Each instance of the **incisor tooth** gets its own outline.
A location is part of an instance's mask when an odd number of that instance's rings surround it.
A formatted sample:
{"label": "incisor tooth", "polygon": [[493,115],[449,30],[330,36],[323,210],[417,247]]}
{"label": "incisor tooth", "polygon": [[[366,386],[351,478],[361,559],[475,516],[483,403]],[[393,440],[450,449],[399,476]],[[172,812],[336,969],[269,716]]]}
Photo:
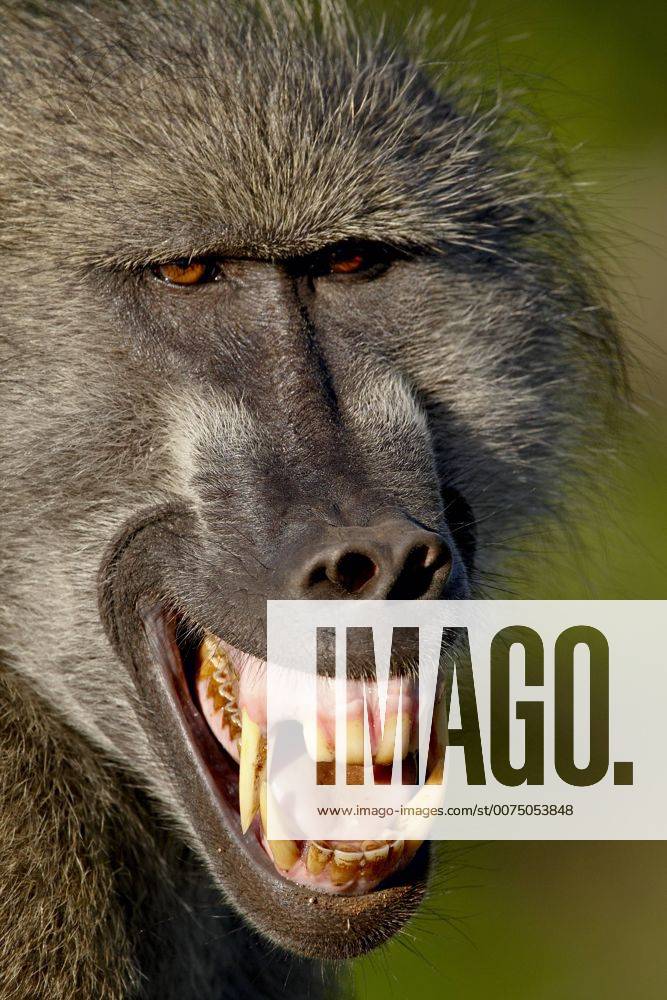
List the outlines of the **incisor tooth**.
{"label": "incisor tooth", "polygon": [[376,841],[365,841],[361,843],[365,859],[370,860],[380,860],[385,858],[388,856],[389,848],[389,844]]}
{"label": "incisor tooth", "polygon": [[364,764],[364,729],[363,718],[347,719],[347,739],[346,744],[347,764]]}
{"label": "incisor tooth", "polygon": [[317,734],[316,760],[322,762],[332,762],[335,758],[333,749],[330,745],[325,733],[318,725]]}
{"label": "incisor tooth", "polygon": [[365,877],[371,880],[380,878],[389,870],[389,844],[384,845],[371,849],[364,849],[364,858],[363,869]]}
{"label": "incisor tooth", "polygon": [[335,759],[334,750],[330,744],[325,731],[318,725],[316,730],[315,741],[315,746],[313,749],[312,739],[309,739],[310,731],[308,727],[304,727],[304,736],[306,743],[306,747],[310,757],[318,762],[331,762]]}
{"label": "incisor tooth", "polygon": [[281,870],[288,871],[299,858],[299,850],[296,844],[293,840],[269,840],[268,843],[275,863]]}
{"label": "incisor tooth", "polygon": [[[374,759],[375,763],[389,765],[393,763],[396,738],[397,733],[398,713],[386,718],[381,742],[377,749]],[[405,712],[401,716],[401,749],[400,758],[402,759],[407,755],[410,741],[411,716]]]}
{"label": "incisor tooth", "polygon": [[242,831],[246,833],[259,807],[259,778],[265,762],[265,743],[258,725],[253,721],[244,707],[242,713],[241,728],[239,772],[239,808]]}
{"label": "incisor tooth", "polygon": [[389,844],[382,844],[381,847],[364,848],[364,858],[368,861],[383,861],[389,857]]}
{"label": "incisor tooth", "polygon": [[319,874],[323,871],[330,859],[333,853],[332,849],[327,849],[316,843],[311,843],[307,855],[306,864],[308,871],[312,874]]}
{"label": "incisor tooth", "polygon": [[363,852],[347,852],[336,850],[333,858],[329,867],[329,873],[331,880],[335,885],[340,886],[356,878],[359,868],[359,863],[363,857]]}
{"label": "incisor tooth", "polygon": [[334,850],[334,856],[336,863],[342,864],[346,864],[349,866],[356,864],[363,858],[363,851],[358,851]]}

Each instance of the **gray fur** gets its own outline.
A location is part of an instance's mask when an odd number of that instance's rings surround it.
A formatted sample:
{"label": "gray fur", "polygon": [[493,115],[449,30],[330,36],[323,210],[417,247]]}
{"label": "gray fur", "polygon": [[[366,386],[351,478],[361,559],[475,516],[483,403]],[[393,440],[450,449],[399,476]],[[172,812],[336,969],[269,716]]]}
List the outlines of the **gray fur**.
{"label": "gray fur", "polygon": [[[206,569],[213,573],[224,551],[257,567],[270,554],[276,530],[260,486],[261,472],[283,442],[291,464],[312,471],[319,427],[305,395],[286,393],[293,370],[273,342],[274,361],[262,375],[266,398],[257,402],[195,367],[179,376],[177,326],[138,275],[149,263],[216,250],[226,257],[287,259],[351,237],[419,249],[419,259],[394,271],[389,313],[381,283],[369,284],[352,324],[359,337],[330,363],[339,388],[336,440],[358,459],[377,504],[386,496],[426,519],[444,516],[436,485],[462,492],[475,514],[477,555],[469,579],[480,594],[508,539],[558,509],[604,435],[623,383],[619,349],[559,176],[510,136],[515,125],[503,107],[480,103],[445,52],[437,81],[427,76],[418,56],[397,53],[386,39],[360,33],[338,4],[184,2],[52,2],[0,3],[0,257],[0,367],[2,383],[1,630],[4,698],[1,753],[0,997],[254,996],[251,981],[224,986],[235,963],[267,961],[267,952],[215,898],[210,878],[189,858],[182,879],[183,839],[198,849],[196,836],[152,748],[134,686],[109,647],[98,614],[96,579],[103,553],[122,526],[145,509],[177,501],[195,512],[208,539]],[[142,931],[131,911],[148,910],[132,892],[155,900],[154,924],[169,917],[165,943]],[[241,335],[226,344],[224,383],[254,346]],[[188,597],[194,620],[205,623],[208,599],[194,581]],[[265,982],[262,995],[279,995],[289,960],[276,955],[274,987]],[[258,335],[270,328],[281,290],[257,318]],[[293,511],[313,506],[305,487],[293,486]],[[178,943],[181,971],[160,962]],[[238,594],[223,596],[238,615]]]}

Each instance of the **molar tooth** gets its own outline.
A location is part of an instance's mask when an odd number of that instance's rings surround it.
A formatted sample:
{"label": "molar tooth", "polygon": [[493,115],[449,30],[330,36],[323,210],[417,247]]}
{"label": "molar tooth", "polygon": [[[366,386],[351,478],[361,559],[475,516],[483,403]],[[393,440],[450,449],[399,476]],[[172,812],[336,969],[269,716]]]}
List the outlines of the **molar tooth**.
{"label": "molar tooth", "polygon": [[211,660],[206,657],[201,648],[199,649],[199,667],[197,673],[198,679],[207,679],[212,678],[214,670],[214,666]]}
{"label": "molar tooth", "polygon": [[212,675],[219,665],[219,660],[221,659],[220,642],[217,638],[208,633],[204,638],[199,648],[199,659],[203,676],[208,676]]}
{"label": "molar tooth", "polygon": [[306,865],[309,872],[313,874],[320,874],[325,868],[332,856],[333,852],[332,850],[324,847],[316,842],[310,843],[306,861]]}
{"label": "molar tooth", "polygon": [[242,831],[246,833],[259,807],[259,778],[265,762],[266,744],[259,727],[251,718],[244,707],[242,713],[240,746],[239,777],[239,807]]}
{"label": "molar tooth", "polygon": [[209,633],[203,638],[198,651],[198,677],[204,679],[211,678],[219,684],[229,678],[230,670],[233,674],[233,668],[227,652],[222,649],[221,640]]}
{"label": "molar tooth", "polygon": [[201,678],[207,678],[211,677],[215,669],[215,663],[212,657],[211,648],[210,637],[206,636],[200,645],[198,651],[198,664],[199,662],[198,675]]}

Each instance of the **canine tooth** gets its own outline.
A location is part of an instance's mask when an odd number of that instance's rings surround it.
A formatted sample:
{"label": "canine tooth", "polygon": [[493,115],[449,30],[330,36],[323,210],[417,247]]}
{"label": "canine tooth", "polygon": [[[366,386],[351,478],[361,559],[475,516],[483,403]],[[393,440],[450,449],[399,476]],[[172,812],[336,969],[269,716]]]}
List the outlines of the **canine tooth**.
{"label": "canine tooth", "polygon": [[425,782],[426,785],[442,784],[444,773],[444,758],[441,756],[437,761],[430,772]]}
{"label": "canine tooth", "polygon": [[[267,843],[270,849],[274,862],[281,870],[288,871],[298,859],[300,852],[294,840],[271,840],[267,839]],[[268,792],[266,780],[261,779],[259,790],[259,808],[261,824],[265,834],[267,829],[267,796]]]}
{"label": "canine tooth", "polygon": [[296,843],[292,840],[269,840],[268,843],[275,863],[282,871],[288,871],[298,859],[300,853]]}
{"label": "canine tooth", "polygon": [[[426,806],[433,807],[433,796],[426,790],[428,786],[442,785],[444,774],[444,758],[440,757],[432,768],[427,777],[424,786],[420,788],[407,804],[413,810]],[[426,836],[432,821],[426,816],[419,817],[414,813],[409,820],[409,829],[417,848]],[[440,794],[442,795],[442,788]]]}
{"label": "canine tooth", "polygon": [[[397,713],[386,718],[381,741],[374,758],[375,763],[389,765],[393,763],[397,728],[399,717]],[[407,755],[410,741],[410,730],[411,716],[404,712],[401,716],[401,759]]]}
{"label": "canine tooth", "polygon": [[333,851],[314,842],[310,844],[306,861],[306,865],[309,872],[313,874],[320,874],[324,869],[332,856]]}
{"label": "canine tooth", "polygon": [[260,819],[261,825],[265,835],[266,835],[268,823],[267,822],[267,783],[264,779],[260,782],[259,799]]}
{"label": "canine tooth", "polygon": [[258,725],[253,721],[244,707],[242,713],[241,728],[239,774],[239,807],[242,831],[246,833],[259,807],[259,776],[265,762],[265,743]]}

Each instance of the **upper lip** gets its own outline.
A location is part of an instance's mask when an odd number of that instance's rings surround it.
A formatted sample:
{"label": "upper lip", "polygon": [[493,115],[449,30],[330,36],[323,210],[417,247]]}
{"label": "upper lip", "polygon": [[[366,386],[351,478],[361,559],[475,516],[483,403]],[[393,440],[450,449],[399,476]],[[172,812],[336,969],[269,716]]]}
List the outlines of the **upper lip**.
{"label": "upper lip", "polygon": [[285,880],[278,874],[255,838],[244,840],[237,813],[220,789],[236,779],[231,761],[223,753],[191,697],[175,638],[175,621],[161,603],[149,597],[158,584],[147,585],[146,574],[159,573],[174,556],[173,541],[184,530],[191,531],[193,525],[186,512],[163,511],[144,517],[140,523],[126,528],[112,546],[100,572],[100,603],[103,620],[118,654],[130,670],[145,710],[145,721],[155,752],[160,757],[169,785],[167,800],[176,806],[181,824],[185,813],[192,841],[233,905],[271,939],[293,951],[311,957],[343,958],[364,952],[392,935],[416,910],[426,891],[429,865],[427,847],[422,847],[410,864],[376,891],[362,896],[313,895],[313,890]]}

